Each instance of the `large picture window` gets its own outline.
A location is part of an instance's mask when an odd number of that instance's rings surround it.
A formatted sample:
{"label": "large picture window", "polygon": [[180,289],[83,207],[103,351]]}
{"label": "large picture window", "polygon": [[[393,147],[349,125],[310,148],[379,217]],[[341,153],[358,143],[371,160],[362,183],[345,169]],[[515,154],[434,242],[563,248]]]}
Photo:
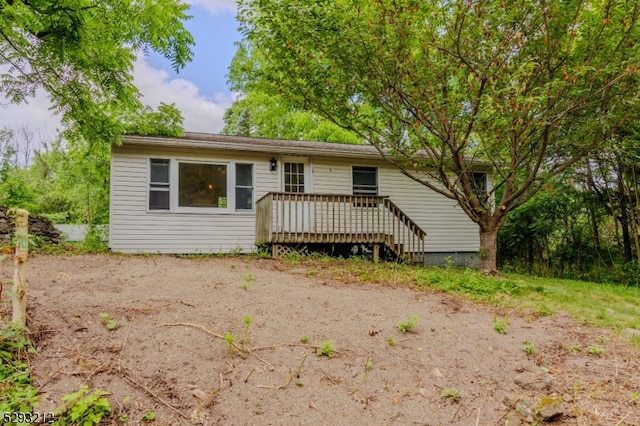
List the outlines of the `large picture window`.
{"label": "large picture window", "polygon": [[253,210],[253,164],[236,164],[235,195],[235,208],[237,211],[244,210]]}
{"label": "large picture window", "polygon": [[170,210],[170,160],[166,159],[150,159],[149,199],[149,210]]}
{"label": "large picture window", "polygon": [[217,212],[221,213],[254,211],[254,165],[250,163],[212,163],[174,159],[164,159],[150,158],[149,163],[149,186],[148,207],[149,211],[155,211],[164,210],[178,212]]}
{"label": "large picture window", "polygon": [[227,165],[192,163],[180,162],[178,166],[178,207],[194,207],[227,208]]}

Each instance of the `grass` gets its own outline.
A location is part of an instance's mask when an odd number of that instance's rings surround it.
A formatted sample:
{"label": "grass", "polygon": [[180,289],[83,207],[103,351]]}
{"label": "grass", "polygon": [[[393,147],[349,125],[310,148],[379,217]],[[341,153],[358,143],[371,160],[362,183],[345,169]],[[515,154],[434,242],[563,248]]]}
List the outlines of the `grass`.
{"label": "grass", "polygon": [[333,279],[356,284],[376,284],[394,287],[410,287],[420,291],[431,292],[444,292],[460,296],[466,299],[501,307],[511,308],[535,316],[549,316],[564,311],[581,324],[620,330],[627,328],[640,329],[640,287],[629,287],[619,284],[605,284],[574,280],[543,278],[519,274],[509,273],[499,277],[490,277],[470,269],[463,269],[413,266],[394,263],[383,263],[375,264],[357,259],[337,259],[327,262],[320,259],[304,259],[297,262],[303,263],[307,270],[313,270],[316,277]]}

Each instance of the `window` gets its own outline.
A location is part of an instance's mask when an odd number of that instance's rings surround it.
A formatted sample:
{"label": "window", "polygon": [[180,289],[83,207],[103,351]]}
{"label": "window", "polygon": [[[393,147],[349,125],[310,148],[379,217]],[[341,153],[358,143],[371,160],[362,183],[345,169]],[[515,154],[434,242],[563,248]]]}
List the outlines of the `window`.
{"label": "window", "polygon": [[476,172],[471,173],[471,181],[472,187],[474,192],[481,204],[485,204],[488,200],[487,187],[487,177],[486,173]]}
{"label": "window", "polygon": [[373,167],[363,167],[353,166],[352,172],[353,182],[353,195],[359,195],[376,196],[378,195],[377,172],[377,168]]}
{"label": "window", "polygon": [[236,211],[243,210],[253,210],[253,164],[236,164],[235,197],[235,207]]}
{"label": "window", "polygon": [[149,163],[149,188],[148,207],[149,211],[157,211],[162,210],[178,212],[226,213],[236,211],[240,212],[253,211],[254,207],[254,165],[249,163],[226,163],[202,162],[174,159],[160,159],[150,158]]}
{"label": "window", "polygon": [[178,165],[178,207],[194,207],[223,208],[227,208],[227,166],[225,165],[179,162]]}
{"label": "window", "polygon": [[149,199],[149,210],[170,210],[170,172],[170,160],[166,159],[150,159]]}
{"label": "window", "polygon": [[305,193],[304,170],[304,163],[298,163],[284,162],[284,188],[285,192],[301,193]]}

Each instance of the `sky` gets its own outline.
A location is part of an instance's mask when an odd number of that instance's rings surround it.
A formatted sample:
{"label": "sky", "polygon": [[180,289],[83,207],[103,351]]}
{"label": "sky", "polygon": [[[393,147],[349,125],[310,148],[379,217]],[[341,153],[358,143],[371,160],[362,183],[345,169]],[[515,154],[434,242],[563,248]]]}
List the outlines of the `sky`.
{"label": "sky", "polygon": [[[143,95],[142,102],[155,108],[161,102],[169,104],[174,103],[182,111],[185,131],[218,133],[222,130],[224,110],[233,102],[234,96],[227,87],[226,82],[227,69],[236,50],[234,43],[240,39],[235,18],[236,10],[235,0],[188,0],[191,6],[190,14],[194,17],[184,23],[195,39],[193,60],[177,74],[172,69],[170,63],[159,55],[153,53],[146,57],[140,56],[136,62],[133,73],[135,83]],[[13,105],[0,96],[0,128],[6,127],[15,128],[24,124],[41,137],[51,140],[55,138],[61,121],[48,110],[50,105],[45,92],[40,90],[35,97],[28,100],[28,104]]]}

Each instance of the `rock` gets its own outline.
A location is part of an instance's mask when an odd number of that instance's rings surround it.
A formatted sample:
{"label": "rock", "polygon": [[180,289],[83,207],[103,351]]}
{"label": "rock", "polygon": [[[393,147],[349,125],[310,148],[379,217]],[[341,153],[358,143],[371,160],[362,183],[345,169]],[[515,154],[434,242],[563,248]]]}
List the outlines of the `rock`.
{"label": "rock", "polygon": [[544,422],[551,422],[556,420],[564,414],[565,410],[565,405],[562,397],[555,394],[545,394],[537,396],[533,403],[527,399],[520,395],[506,395],[503,399],[503,403],[513,410],[526,421],[530,423],[536,420]]}
{"label": "rock", "polygon": [[515,395],[511,394],[507,395],[503,398],[503,403],[511,409],[515,411],[518,415],[530,422],[533,420],[533,413],[531,409],[531,405],[527,399],[520,395]]}
{"label": "rock", "polygon": [[[55,228],[52,222],[48,219],[41,216],[29,215],[29,234],[39,237],[42,241],[56,244],[62,241],[61,232]],[[15,227],[12,216],[7,213],[8,208],[0,207],[0,243],[2,245],[11,243]]]}
{"label": "rock", "polygon": [[625,328],[622,333],[622,335],[626,338],[631,339],[635,337],[636,338],[640,338],[640,330],[632,328]]}
{"label": "rock", "polygon": [[118,340],[113,340],[108,343],[107,348],[108,351],[113,353],[117,353],[121,351],[122,349],[122,342],[121,342]]}
{"label": "rock", "polygon": [[540,370],[533,371],[525,371],[519,374],[514,378],[514,382],[523,389],[527,390],[542,391],[546,391],[550,390],[553,384],[553,380],[552,376]]}
{"label": "rock", "polygon": [[544,422],[554,421],[564,414],[564,402],[562,397],[554,394],[552,395],[544,395],[540,396],[538,401],[533,410],[535,414],[536,418]]}
{"label": "rock", "polygon": [[431,373],[434,377],[441,378],[443,377],[443,375],[441,371],[437,368],[433,368],[431,371]]}

